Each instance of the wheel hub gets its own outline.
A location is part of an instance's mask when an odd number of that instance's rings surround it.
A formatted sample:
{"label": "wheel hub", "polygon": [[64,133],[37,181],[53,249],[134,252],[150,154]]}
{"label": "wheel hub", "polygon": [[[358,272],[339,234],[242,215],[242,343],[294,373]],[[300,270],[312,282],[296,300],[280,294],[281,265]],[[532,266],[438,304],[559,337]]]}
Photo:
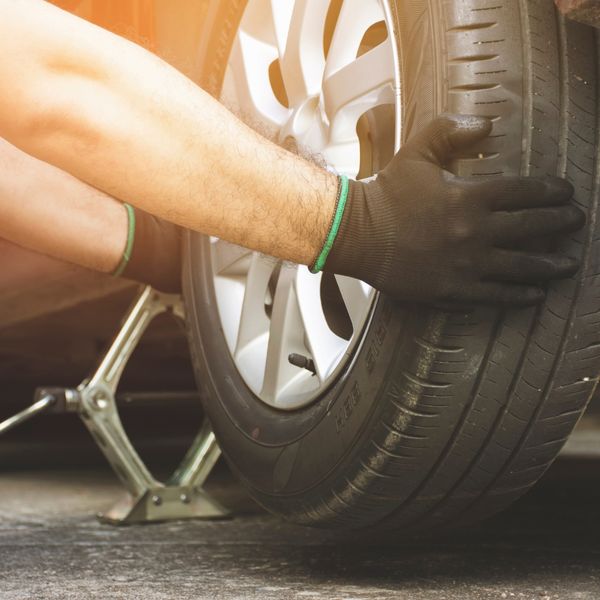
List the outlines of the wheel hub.
{"label": "wheel hub", "polygon": [[327,145],[328,124],[324,119],[324,113],[319,97],[312,97],[306,99],[296,107],[291,109],[289,117],[283,125],[279,133],[278,139],[282,145],[286,145],[286,141],[292,139],[297,148],[309,149],[316,155],[320,155]]}

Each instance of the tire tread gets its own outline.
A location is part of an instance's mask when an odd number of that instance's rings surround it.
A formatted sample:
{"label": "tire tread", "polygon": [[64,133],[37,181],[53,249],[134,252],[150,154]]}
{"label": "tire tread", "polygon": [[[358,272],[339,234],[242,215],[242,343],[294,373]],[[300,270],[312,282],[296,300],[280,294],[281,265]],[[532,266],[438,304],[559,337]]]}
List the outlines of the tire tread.
{"label": "tire tread", "polygon": [[[430,417],[435,423],[421,436],[418,422],[398,427],[395,414],[383,419],[353,476],[332,491],[338,501],[354,490],[333,522],[325,517],[325,525],[347,527],[377,525],[387,528],[426,528],[485,517],[521,496],[542,476],[569,436],[593,392],[600,363],[600,332],[589,342],[572,347],[584,331],[590,336],[590,319],[598,320],[600,294],[589,278],[597,278],[598,266],[592,263],[600,253],[597,213],[598,200],[600,111],[593,103],[593,94],[582,97],[582,86],[595,89],[600,77],[590,77],[590,82],[574,80],[572,65],[591,60],[579,47],[585,43],[597,53],[598,41],[588,28],[567,23],[542,0],[519,0],[523,15],[524,56],[533,56],[524,69],[523,135],[528,147],[519,166],[523,174],[567,176],[577,187],[577,203],[588,211],[588,234],[579,234],[566,242],[565,250],[580,255],[584,265],[579,279],[558,283],[549,293],[546,306],[516,314],[501,314],[494,325],[471,394],[461,402],[462,413],[451,432],[441,423],[448,420],[444,413],[429,414],[425,412],[438,399],[437,392],[446,389],[449,395],[465,368],[447,369],[463,362],[466,343],[454,344],[457,338],[473,338],[472,322],[464,322],[440,340],[415,339],[417,346],[436,355],[427,378],[405,370],[403,376],[420,391],[418,409],[393,400],[395,409],[415,418]],[[502,62],[504,38],[480,39],[499,26],[499,21],[452,23],[446,28],[449,44],[450,68],[490,61]],[[448,89],[455,94],[478,94],[475,113],[489,116],[489,106],[506,103],[508,98],[498,97],[502,75],[510,70],[499,66],[487,72],[472,71],[470,82],[459,77]],[[443,448],[407,496],[407,474],[416,460],[415,437],[429,450],[433,447]],[[331,510],[330,498],[324,497],[309,510],[323,524],[324,511]],[[464,50],[475,43],[486,48],[486,55],[468,55]],[[509,136],[496,124],[494,138],[501,147]],[[473,13],[505,10],[503,6],[486,6],[484,1]],[[579,377],[582,364],[589,364],[589,382]],[[459,48],[452,48],[452,36],[460,36]],[[302,511],[297,511],[291,518],[303,523]],[[514,352],[512,363],[505,358],[507,348]],[[502,165],[504,157],[500,151],[494,160]],[[379,512],[372,510],[372,501],[377,498]],[[485,171],[473,171],[473,175],[489,173],[489,162]],[[591,63],[596,70],[600,61],[594,56]],[[595,119],[582,128],[582,118]],[[491,403],[497,412],[490,421]],[[547,41],[543,49],[535,40]],[[385,479],[385,493],[378,484]]]}

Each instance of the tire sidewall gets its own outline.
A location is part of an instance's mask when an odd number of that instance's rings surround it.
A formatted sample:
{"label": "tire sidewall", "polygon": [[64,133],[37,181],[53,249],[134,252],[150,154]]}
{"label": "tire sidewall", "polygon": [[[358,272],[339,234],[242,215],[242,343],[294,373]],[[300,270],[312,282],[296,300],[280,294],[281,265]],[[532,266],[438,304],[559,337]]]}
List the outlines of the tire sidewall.
{"label": "tire sidewall", "polygon": [[375,306],[366,329],[366,333],[343,372],[322,397],[308,407],[291,412],[275,410],[263,403],[248,389],[233,362],[220,325],[209,262],[210,258],[207,238],[191,234],[186,241],[186,257],[197,257],[202,267],[190,260],[186,263],[186,296],[190,307],[189,325],[194,357],[207,412],[226,457],[236,471],[257,494],[270,496],[302,495],[331,475],[339,473],[341,462],[360,446],[358,439],[368,428],[376,408],[382,406],[383,382],[391,379],[390,369],[396,362],[396,354],[402,350],[407,312],[382,297]]}

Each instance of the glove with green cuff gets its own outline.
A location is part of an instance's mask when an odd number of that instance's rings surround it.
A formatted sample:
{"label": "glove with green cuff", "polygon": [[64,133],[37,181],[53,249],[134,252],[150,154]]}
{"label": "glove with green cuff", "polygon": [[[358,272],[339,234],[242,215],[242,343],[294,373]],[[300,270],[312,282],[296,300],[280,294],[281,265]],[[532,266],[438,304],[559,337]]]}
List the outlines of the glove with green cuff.
{"label": "glove with green cuff", "polygon": [[340,178],[339,197],[330,232],[322,251],[312,267],[313,273],[321,270],[358,278],[400,301],[435,303],[475,303],[510,305],[531,305],[544,299],[544,285],[550,280],[574,276],[578,269],[578,260],[557,253],[522,250],[524,243],[578,230],[585,222],[585,215],[571,203],[574,188],[563,179],[502,176],[461,178],[444,169],[449,161],[489,135],[492,125],[486,118],[448,115],[440,117],[405,145],[386,168],[373,181],[361,182]]}
{"label": "glove with green cuff", "polygon": [[153,287],[160,292],[172,294],[181,294],[181,282],[182,266],[181,229],[174,225],[128,204],[124,204],[128,219],[128,230],[126,246],[123,253],[121,261],[113,273],[113,277],[121,277],[142,283]]}

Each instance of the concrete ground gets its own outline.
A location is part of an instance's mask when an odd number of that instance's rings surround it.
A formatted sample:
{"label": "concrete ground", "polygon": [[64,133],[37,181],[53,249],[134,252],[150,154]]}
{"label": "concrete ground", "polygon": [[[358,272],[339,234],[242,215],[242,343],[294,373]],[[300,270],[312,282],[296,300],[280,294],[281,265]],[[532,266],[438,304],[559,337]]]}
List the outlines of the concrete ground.
{"label": "concrete ground", "polygon": [[213,478],[212,491],[237,512],[237,518],[223,522],[186,522],[117,529],[99,524],[92,515],[110,505],[121,489],[105,469],[22,471],[0,473],[0,596],[1,600],[92,599],[294,599],[359,600],[365,599],[436,600],[525,599],[529,600],[600,599],[600,458],[560,458],[538,487],[509,511],[483,525],[433,538],[405,539],[400,531],[376,540],[363,541],[355,537],[337,539],[331,534],[289,526],[259,510],[222,467]]}

